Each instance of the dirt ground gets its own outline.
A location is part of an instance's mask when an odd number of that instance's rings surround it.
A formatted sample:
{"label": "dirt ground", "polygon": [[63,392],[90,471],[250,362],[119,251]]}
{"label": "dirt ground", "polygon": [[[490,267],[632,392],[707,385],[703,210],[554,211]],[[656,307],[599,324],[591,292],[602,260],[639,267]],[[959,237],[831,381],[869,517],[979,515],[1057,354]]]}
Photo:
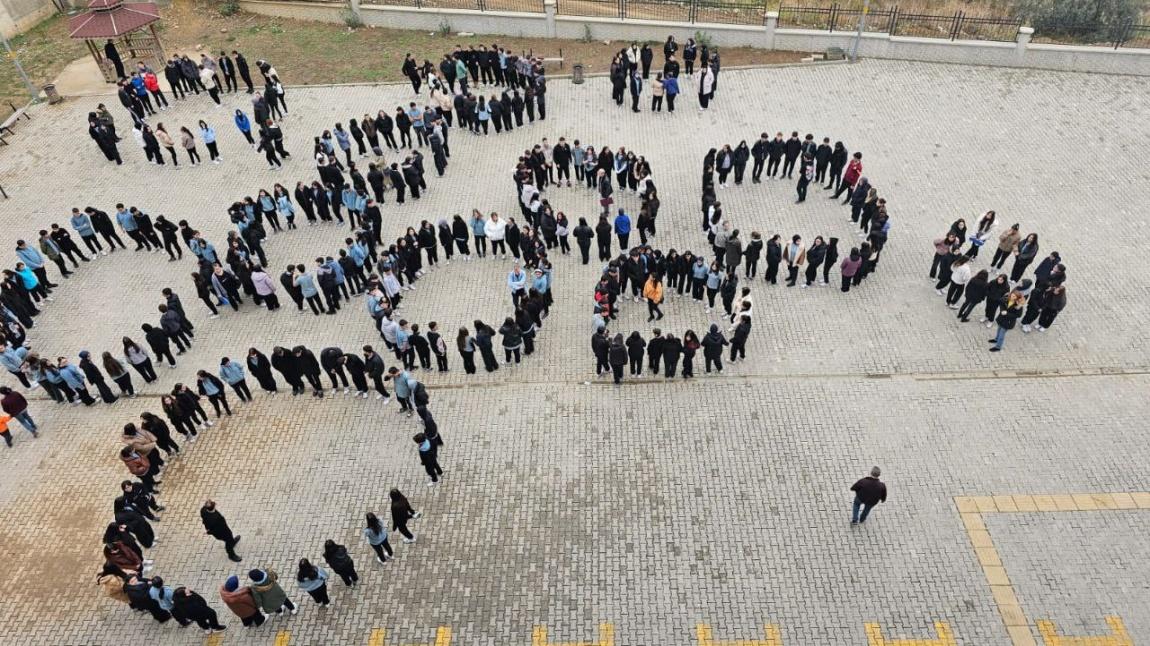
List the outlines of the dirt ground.
{"label": "dirt ground", "polygon": [[[567,40],[479,36],[464,38],[419,32],[373,28],[350,30],[340,25],[267,17],[243,12],[225,17],[216,12],[217,3],[177,0],[162,13],[161,34],[167,52],[232,49],[242,51],[251,60],[269,58],[288,84],[317,84],[392,81],[401,79],[400,66],[407,51],[436,62],[456,44],[496,43],[517,52],[533,52],[551,56],[564,55],[568,71],[574,62],[583,62],[588,73],[605,72],[612,54],[626,44]],[[33,83],[38,86],[51,81],[69,62],[88,53],[82,42],[68,39],[65,16],[56,16],[12,41]],[[723,49],[724,66],[764,65],[799,61],[802,54],[741,48]],[[13,66],[5,64],[0,69],[0,107],[10,100],[18,106],[27,102],[28,96]]]}

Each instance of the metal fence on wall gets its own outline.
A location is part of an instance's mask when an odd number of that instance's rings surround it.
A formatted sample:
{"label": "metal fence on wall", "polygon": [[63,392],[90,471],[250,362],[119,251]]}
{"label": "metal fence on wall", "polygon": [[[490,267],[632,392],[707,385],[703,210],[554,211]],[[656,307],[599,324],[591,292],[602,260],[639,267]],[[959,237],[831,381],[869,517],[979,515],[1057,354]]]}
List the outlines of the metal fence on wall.
{"label": "metal fence on wall", "polygon": [[561,15],[593,17],[607,17],[623,19],[643,19],[690,23],[713,23],[743,25],[763,25],[768,7],[767,0],[684,0],[680,1],[668,0],[557,0],[557,13]]}
{"label": "metal fence on wall", "polygon": [[[1018,19],[972,16],[962,11],[946,14],[903,13],[897,6],[889,9],[868,12],[864,29],[869,32],[929,38],[1011,41],[1015,39],[1022,21]],[[853,31],[857,29],[862,10],[850,9],[833,4],[829,7],[814,7],[780,6],[779,11],[779,28],[825,29],[831,31]]]}
{"label": "metal fence on wall", "polygon": [[[773,9],[775,0],[556,0],[557,14],[571,16],[650,20],[685,23],[711,23],[741,25],[764,25],[766,13]],[[975,15],[961,10],[944,14],[904,12],[897,6],[868,11],[864,28],[866,32],[916,37],[955,40],[1014,41],[1025,22],[1021,19],[998,16]],[[1076,44],[1097,46],[1150,48],[1150,26],[1129,22],[1111,25],[1099,23],[1069,24],[1035,24],[1034,43]],[[822,6],[781,5],[777,7],[779,28],[804,29],[850,32],[857,30],[862,12],[855,3],[849,6],[833,3]],[[390,5],[423,8],[544,13],[543,0],[360,0],[365,4]]]}

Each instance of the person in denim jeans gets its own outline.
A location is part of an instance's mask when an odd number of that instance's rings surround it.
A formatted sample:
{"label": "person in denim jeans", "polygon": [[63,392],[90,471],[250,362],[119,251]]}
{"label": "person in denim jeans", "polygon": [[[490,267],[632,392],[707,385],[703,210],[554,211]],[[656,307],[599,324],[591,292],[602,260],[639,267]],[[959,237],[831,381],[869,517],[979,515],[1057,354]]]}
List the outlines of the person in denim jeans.
{"label": "person in denim jeans", "polygon": [[18,422],[35,437],[38,437],[38,427],[27,412],[28,404],[27,400],[19,393],[6,386],[0,388],[0,408]]}
{"label": "person in denim jeans", "polygon": [[876,466],[870,470],[870,475],[857,481],[850,489],[856,493],[853,504],[851,525],[864,524],[870,512],[877,504],[886,501],[887,495],[886,485],[879,480],[881,469]]}

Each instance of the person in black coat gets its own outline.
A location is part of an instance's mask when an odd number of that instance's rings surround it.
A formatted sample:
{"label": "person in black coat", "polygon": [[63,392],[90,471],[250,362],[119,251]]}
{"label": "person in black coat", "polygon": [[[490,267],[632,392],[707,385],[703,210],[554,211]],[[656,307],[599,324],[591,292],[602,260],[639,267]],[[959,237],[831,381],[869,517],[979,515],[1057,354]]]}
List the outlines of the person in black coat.
{"label": "person in black coat", "polygon": [[834,143],[834,148],[829,157],[829,175],[824,190],[829,190],[833,189],[837,192],[840,186],[842,179],[842,175],[848,161],[848,152],[841,141]]}
{"label": "person in black coat", "polygon": [[623,372],[628,360],[628,352],[622,334],[616,334],[614,338],[609,342],[607,352],[607,359],[616,385],[620,384],[623,378]]}
{"label": "person in black coat", "polygon": [[268,392],[273,393],[278,392],[278,386],[272,373],[272,367],[268,357],[254,347],[249,349],[247,360],[247,367],[250,373],[255,377],[261,388]]}
{"label": "person in black coat", "polygon": [[321,399],[324,395],[322,385],[320,378],[321,372],[321,366],[314,353],[301,344],[292,348],[292,353],[296,360],[300,370],[300,374],[307,379],[313,390],[313,396]]}
{"label": "person in black coat", "polygon": [[[591,341],[592,350],[596,360],[596,374],[599,376],[611,372],[611,367],[609,361],[609,354],[610,342],[607,336],[607,331],[605,327],[593,335]],[[626,362],[625,349],[624,350],[624,363]]]}
{"label": "person in black coat", "polygon": [[279,346],[274,347],[270,361],[272,367],[281,373],[288,384],[292,386],[292,396],[301,394],[306,390],[302,378],[303,373],[301,368],[300,363],[292,352],[286,348]]}
{"label": "person in black coat", "polygon": [[356,396],[362,398],[366,399],[368,395],[367,372],[367,368],[364,361],[358,355],[347,353],[342,356],[339,361],[343,367],[347,369],[356,390]]}
{"label": "person in black coat", "polygon": [[295,303],[298,311],[303,312],[304,299],[301,288],[295,284],[294,280],[295,272],[295,265],[288,265],[286,271],[280,275],[280,280],[281,284]]}
{"label": "person in black coat", "polygon": [[231,53],[240,77],[246,84],[248,94],[254,93],[254,88],[248,64],[245,57],[235,49]]}
{"label": "person in black coat", "polygon": [[745,347],[751,328],[751,317],[745,314],[739,317],[739,320],[735,327],[731,341],[731,346],[729,358],[730,362],[733,363],[746,358]]}
{"label": "person in black coat", "polygon": [[171,352],[168,335],[160,328],[156,328],[149,324],[142,324],[141,329],[145,334],[145,338],[157,360],[157,362],[166,358],[171,368],[176,368],[176,363],[174,357]]}
{"label": "person in black coat", "polygon": [[225,518],[218,510],[214,501],[209,499],[201,506],[200,515],[206,534],[218,540],[223,542],[229,559],[234,562],[239,562],[243,559],[235,553],[235,547],[240,541],[242,537],[233,533]]}
{"label": "person in black coat", "polygon": [[324,550],[324,560],[348,587],[353,587],[357,585],[359,578],[355,568],[354,560],[350,556],[345,546],[337,543],[329,538],[325,543]]}
{"label": "person in black coat", "polygon": [[106,403],[114,403],[118,398],[111,390],[107,384],[102,373],[97,366],[91,359],[89,352],[85,350],[79,354],[81,360],[77,366],[83,371],[85,377],[91,384],[95,386],[102,400]]}
{"label": "person in black coat", "polygon": [[793,178],[793,171],[802,149],[802,143],[798,136],[798,131],[793,131],[791,137],[784,143],[784,155],[785,157],[782,171],[782,175],[789,179]]}
{"label": "person in black coat", "polygon": [[643,359],[647,344],[638,331],[633,331],[626,341],[626,345],[630,368],[630,374],[633,376],[641,376],[643,367]]}
{"label": "person in black coat", "polygon": [[367,374],[372,378],[374,387],[377,392],[377,399],[382,399],[386,405],[390,400],[390,396],[384,384],[385,364],[382,357],[375,351],[371,345],[363,345],[364,361],[364,367]]}
{"label": "person in black coat", "polygon": [[654,328],[652,338],[647,344],[647,348],[648,366],[652,373],[657,375],[659,371],[659,363],[662,358],[664,341],[660,328]]}
{"label": "person in black coat", "polygon": [[713,364],[721,375],[722,372],[722,347],[730,344],[720,331],[717,324],[712,324],[709,331],[701,341],[701,345],[703,349],[706,372],[709,374]]}
{"label": "person in black coat", "polygon": [[215,632],[226,630],[227,627],[219,623],[216,611],[209,607],[203,597],[186,587],[177,587],[173,593],[173,604],[172,615],[183,627],[194,621],[202,629],[209,635]]}

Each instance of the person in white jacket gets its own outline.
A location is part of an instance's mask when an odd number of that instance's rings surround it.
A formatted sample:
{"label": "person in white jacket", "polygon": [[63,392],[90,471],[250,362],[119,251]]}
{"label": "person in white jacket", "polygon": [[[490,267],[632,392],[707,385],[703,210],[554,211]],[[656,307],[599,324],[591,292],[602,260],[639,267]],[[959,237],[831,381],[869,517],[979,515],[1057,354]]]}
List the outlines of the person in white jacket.
{"label": "person in white jacket", "polygon": [[957,310],[959,306],[958,302],[963,294],[967,283],[969,282],[972,276],[972,271],[969,257],[965,256],[959,256],[952,265],[951,281],[946,298],[946,302],[949,308]]}
{"label": "person in white jacket", "polygon": [[500,254],[503,259],[507,259],[507,251],[505,239],[506,231],[506,222],[500,219],[497,213],[493,212],[488,220],[484,225],[484,232],[491,244],[492,256]]}

